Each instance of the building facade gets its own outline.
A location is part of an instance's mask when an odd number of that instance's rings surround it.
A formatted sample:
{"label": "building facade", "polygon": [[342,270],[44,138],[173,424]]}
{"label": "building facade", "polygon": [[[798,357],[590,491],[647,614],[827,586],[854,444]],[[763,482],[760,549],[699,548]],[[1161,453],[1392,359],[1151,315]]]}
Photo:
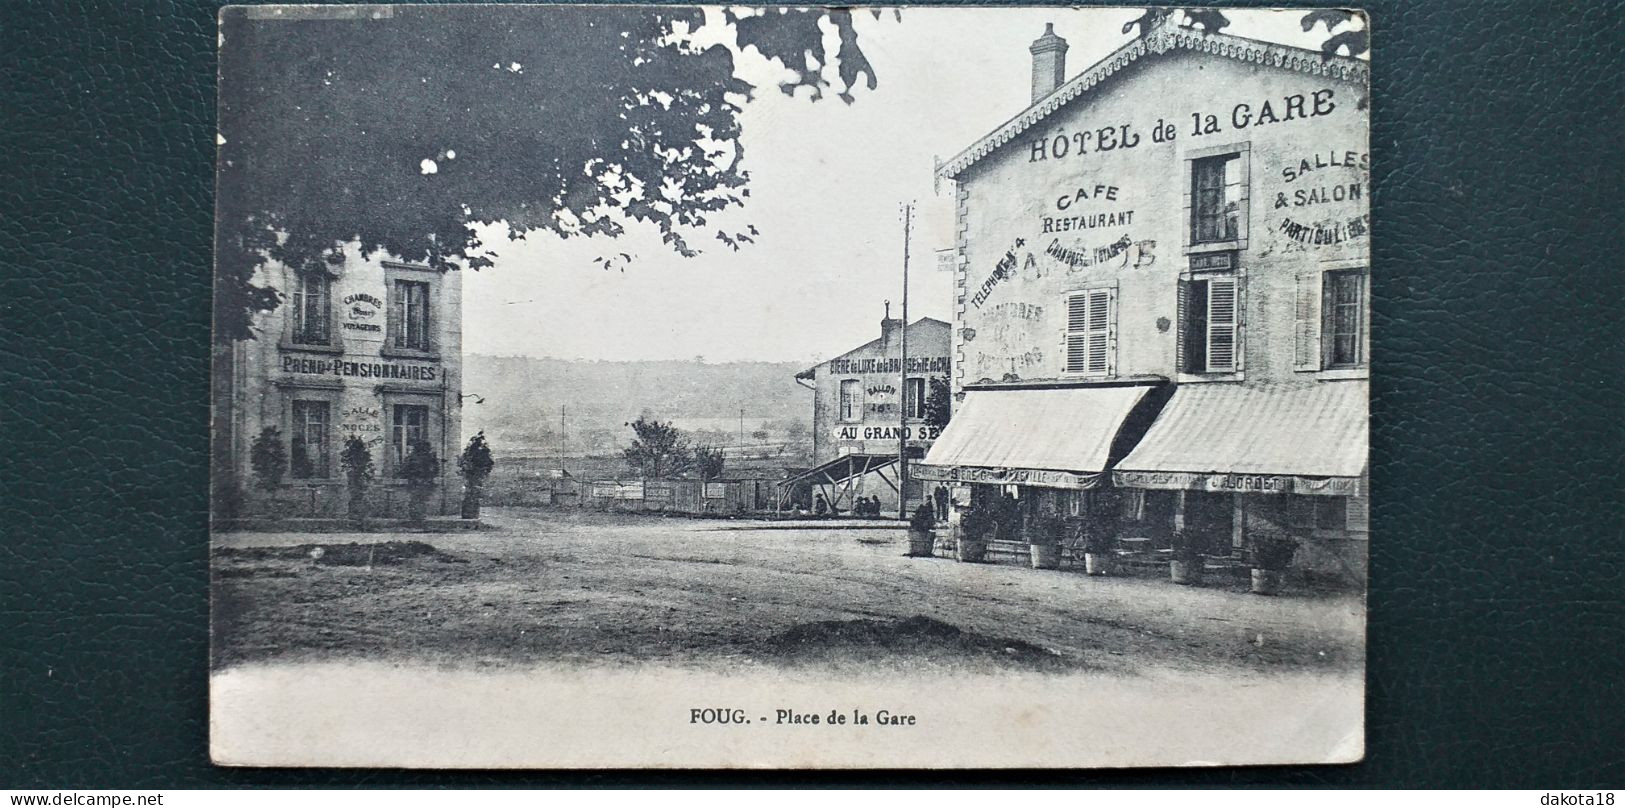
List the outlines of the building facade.
{"label": "building facade", "polygon": [[[925,408],[934,379],[946,383],[950,372],[950,323],[923,317],[906,327],[908,374],[902,372],[904,327],[901,319],[883,318],[879,338],[797,374],[797,379],[813,389],[813,470],[801,476],[818,488],[835,507],[846,512],[857,497],[879,497],[885,514],[898,512],[897,461],[901,441],[906,443],[911,460],[923,457],[936,438],[937,429],[927,424]],[[918,480],[906,483],[907,499],[912,503],[923,498]]]}
{"label": "building facade", "polygon": [[[217,364],[216,439],[225,454],[216,454],[252,513],[274,506],[293,516],[334,517],[346,514],[348,492],[339,460],[347,438],[360,437],[370,449],[376,476],[370,488],[371,514],[381,517],[406,516],[408,497],[401,467],[415,443],[427,444],[439,461],[440,475],[429,501],[429,513],[456,513],[460,489],[454,460],[461,449],[461,273],[374,256],[363,258],[350,248],[341,261],[304,273],[273,262],[261,269],[257,281],[284,291],[283,304],[255,319],[256,338],[231,345],[228,361]],[[253,470],[253,446],[266,428],[274,429],[288,460],[280,485],[269,491]]]}
{"label": "building facade", "polygon": [[[955,418],[928,459],[927,475],[959,484],[957,501],[968,502],[980,491],[1023,496],[1028,508],[1086,517],[1109,510],[1125,531],[1162,540],[1177,528],[1209,536],[1213,554],[1244,546],[1250,532],[1279,527],[1307,539],[1303,563],[1363,572],[1370,308],[1368,66],[1362,61],[1182,27],[1177,13],[1065,82],[1066,43],[1049,30],[1034,43],[1031,106],[938,168],[956,195],[958,245],[952,349]],[[1030,419],[1027,438],[997,424],[1013,412]],[[1067,446],[1040,446],[1044,435],[1060,435]]]}

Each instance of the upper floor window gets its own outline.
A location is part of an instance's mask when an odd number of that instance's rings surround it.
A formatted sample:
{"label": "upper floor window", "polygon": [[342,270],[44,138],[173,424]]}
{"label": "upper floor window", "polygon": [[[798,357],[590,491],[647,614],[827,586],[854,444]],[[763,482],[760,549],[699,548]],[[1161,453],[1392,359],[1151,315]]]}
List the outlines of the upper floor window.
{"label": "upper floor window", "polygon": [[1325,272],[1323,276],[1322,331],[1323,367],[1329,369],[1361,367],[1365,364],[1364,347],[1364,307],[1366,274],[1365,270],[1337,270]]}
{"label": "upper floor window", "polygon": [[1240,235],[1241,210],[1245,194],[1245,179],[1242,175],[1242,162],[1240,153],[1232,153],[1191,160],[1191,244],[1237,241]]}
{"label": "upper floor window", "polygon": [[863,409],[863,396],[862,381],[855,379],[849,379],[840,381],[839,392],[839,416],[841,421],[848,422],[861,420]]}
{"label": "upper floor window", "polygon": [[420,281],[395,280],[392,287],[390,327],[394,347],[426,351],[431,349],[430,334],[429,283]]}
{"label": "upper floor window", "polygon": [[1308,271],[1298,277],[1294,368],[1300,371],[1351,370],[1367,367],[1369,361],[1367,350],[1369,323],[1368,289],[1369,271],[1364,267]]}
{"label": "upper floor window", "polygon": [[921,419],[925,418],[926,378],[907,378],[905,382],[903,407],[905,417],[909,419]]}
{"label": "upper floor window", "polygon": [[291,476],[295,479],[320,479],[329,477],[330,417],[329,402],[297,400],[292,402]]}
{"label": "upper floor window", "polygon": [[1065,336],[1064,373],[1096,376],[1109,376],[1114,370],[1115,290],[1107,288],[1070,292],[1066,297],[1067,322]]}
{"label": "upper floor window", "polygon": [[1232,373],[1240,370],[1240,286],[1238,277],[1232,272],[1194,277],[1180,283],[1180,303],[1183,310],[1180,337],[1180,371],[1186,373]]}
{"label": "upper floor window", "polygon": [[329,345],[331,338],[331,279],[321,272],[300,272],[297,277],[293,297],[293,326],[291,340],[294,344],[313,345]]}

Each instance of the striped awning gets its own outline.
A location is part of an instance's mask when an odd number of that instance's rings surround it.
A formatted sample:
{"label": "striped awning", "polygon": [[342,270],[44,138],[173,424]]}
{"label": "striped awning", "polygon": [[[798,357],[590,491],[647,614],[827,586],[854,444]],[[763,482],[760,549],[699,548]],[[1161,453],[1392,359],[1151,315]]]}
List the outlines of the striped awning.
{"label": "striped awning", "polygon": [[1150,389],[1144,386],[1006,390],[970,390],[916,472],[920,479],[1012,483],[1071,488],[1092,487],[1109,462],[1110,449],[1125,419]]}
{"label": "striped awning", "polygon": [[1355,493],[1368,464],[1368,385],[1362,381],[1337,381],[1290,387],[1250,387],[1228,384],[1181,385],[1137,447],[1117,465],[1113,478],[1118,485],[1138,488],[1346,495]]}

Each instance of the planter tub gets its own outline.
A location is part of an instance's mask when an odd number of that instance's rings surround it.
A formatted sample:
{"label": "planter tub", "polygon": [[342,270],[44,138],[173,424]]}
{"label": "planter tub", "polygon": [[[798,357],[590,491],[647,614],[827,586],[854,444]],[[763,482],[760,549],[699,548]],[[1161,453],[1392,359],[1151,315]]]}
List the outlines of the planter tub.
{"label": "planter tub", "polygon": [[1174,583],[1184,585],[1199,585],[1203,582],[1204,561],[1200,558],[1193,560],[1170,560],[1170,573],[1171,579]]}
{"label": "planter tub", "polygon": [[1107,553],[1086,552],[1084,555],[1086,574],[1100,576],[1109,575],[1111,571],[1112,556]]}
{"label": "planter tub", "polygon": [[917,530],[910,528],[908,532],[909,544],[909,555],[916,557],[930,557],[934,555],[934,532],[927,530]]}
{"label": "planter tub", "polygon": [[410,522],[414,524],[421,524],[426,521],[428,508],[427,495],[409,495],[408,502],[408,517]]}
{"label": "planter tub", "polygon": [[1030,558],[1032,567],[1038,569],[1056,569],[1060,566],[1061,547],[1057,544],[1029,544]]}
{"label": "planter tub", "polygon": [[1279,593],[1282,584],[1283,572],[1279,570],[1267,570],[1254,567],[1251,571],[1251,593],[1262,595],[1275,595]]}
{"label": "planter tub", "polygon": [[957,541],[955,555],[956,559],[961,562],[972,563],[979,563],[984,561],[988,546],[986,541],[979,539],[962,538]]}

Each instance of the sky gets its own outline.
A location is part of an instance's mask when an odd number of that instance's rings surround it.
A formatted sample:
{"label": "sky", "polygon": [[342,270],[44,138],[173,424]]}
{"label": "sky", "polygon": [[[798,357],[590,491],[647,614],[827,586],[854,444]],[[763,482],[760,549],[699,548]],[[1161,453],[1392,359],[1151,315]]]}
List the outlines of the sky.
{"label": "sky", "polygon": [[[539,236],[497,245],[496,265],[464,276],[464,350],[471,353],[607,360],[795,361],[811,365],[876,338],[887,300],[893,317],[901,314],[904,241],[901,206],[910,200],[918,206],[910,247],[909,318],[951,319],[951,273],[937,270],[935,251],[952,247],[951,184],[932,182],[935,159],[946,160],[1029,105],[1031,65],[1028,47],[1050,22],[1068,43],[1067,78],[1078,74],[1131,38],[1120,31],[1141,9],[906,8],[900,18],[856,13],[859,42],[879,78],[876,90],[857,89],[849,106],[829,92],[817,102],[777,90],[784,72],[749,51],[737,59],[740,74],[759,88],[740,116],[751,194],[744,209],[728,212],[719,222],[756,225],[761,236],[738,252],[704,238],[700,257],[682,258],[660,243],[652,228],[631,227],[618,239]],[[1300,28],[1301,9],[1287,12],[1228,10],[1230,34],[1316,49],[1325,38],[1324,29],[1306,35]],[[624,269],[601,269],[592,259],[623,251],[635,257]],[[695,32],[696,40],[728,33],[719,26]]]}

